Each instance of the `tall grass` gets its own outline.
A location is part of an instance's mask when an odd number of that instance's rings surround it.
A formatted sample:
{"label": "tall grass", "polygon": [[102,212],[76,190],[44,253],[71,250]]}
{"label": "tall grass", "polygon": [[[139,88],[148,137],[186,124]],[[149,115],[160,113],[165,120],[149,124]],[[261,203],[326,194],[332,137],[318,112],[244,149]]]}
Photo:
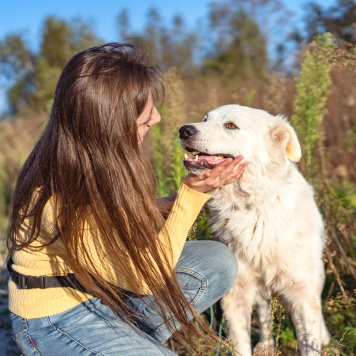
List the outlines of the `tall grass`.
{"label": "tall grass", "polygon": [[[294,101],[294,114],[291,119],[292,123],[296,130],[301,143],[303,155],[302,156],[302,168],[306,177],[310,181],[314,177],[316,172],[322,172],[325,176],[325,160],[323,150],[323,144],[322,123],[326,113],[326,103],[330,92],[331,82],[330,74],[331,68],[326,57],[322,57],[318,56],[313,52],[306,50],[303,55],[303,60],[300,74],[296,81],[297,94]],[[315,44],[321,43],[328,48],[334,48],[332,38],[327,34],[316,40]],[[327,40],[325,45],[324,36]]]}
{"label": "tall grass", "polygon": [[[346,202],[340,194],[340,188],[330,178],[324,148],[322,124],[326,111],[325,107],[331,83],[330,72],[334,66],[349,66],[348,60],[342,61],[342,52],[336,47],[331,34],[325,34],[316,38],[308,52],[306,52],[301,74],[297,86],[297,95],[295,103],[296,115],[292,118],[301,134],[302,144],[305,148],[306,159],[304,163],[305,175],[314,186],[316,191],[318,205],[323,215],[327,233],[327,245],[325,251],[325,258],[327,270],[327,279],[324,294],[324,308],[329,328],[335,339],[341,340],[344,346],[340,349],[348,355],[356,355],[356,311],[355,284],[347,282],[356,280],[356,264],[355,260],[356,234],[354,220],[356,215],[354,207]],[[303,115],[308,118],[304,122],[308,130],[300,130],[303,123]],[[305,99],[309,93],[310,100]],[[335,61],[336,56],[339,60]]]}
{"label": "tall grass", "polygon": [[36,140],[38,136],[41,121],[38,119],[34,119],[22,120],[20,119],[13,122],[0,122],[0,241],[3,239],[7,225],[7,220],[9,212],[9,205],[12,191],[13,191],[17,175],[20,169]]}
{"label": "tall grass", "polygon": [[158,181],[158,191],[162,196],[167,195],[178,189],[185,174],[184,168],[181,163],[184,153],[180,146],[178,138],[178,130],[185,116],[185,107],[183,87],[183,82],[178,73],[174,67],[167,71],[165,78],[166,95],[164,104],[159,110],[163,119],[161,123],[152,127],[152,141],[151,139],[153,150],[152,155]]}

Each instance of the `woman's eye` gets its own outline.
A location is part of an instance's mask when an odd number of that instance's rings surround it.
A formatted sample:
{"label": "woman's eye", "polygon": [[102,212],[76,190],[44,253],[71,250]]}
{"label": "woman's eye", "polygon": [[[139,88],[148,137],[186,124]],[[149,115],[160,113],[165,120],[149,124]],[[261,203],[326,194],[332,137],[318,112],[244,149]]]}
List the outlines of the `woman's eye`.
{"label": "woman's eye", "polygon": [[230,122],[224,124],[225,128],[230,129],[239,129],[239,127],[237,127],[234,123]]}

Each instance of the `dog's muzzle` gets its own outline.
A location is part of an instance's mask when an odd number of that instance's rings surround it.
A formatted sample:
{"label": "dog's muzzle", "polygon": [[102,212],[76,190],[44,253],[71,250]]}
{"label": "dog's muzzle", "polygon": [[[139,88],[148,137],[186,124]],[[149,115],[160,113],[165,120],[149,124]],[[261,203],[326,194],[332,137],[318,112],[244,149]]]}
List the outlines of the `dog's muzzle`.
{"label": "dog's muzzle", "polygon": [[183,125],[179,130],[179,135],[181,143],[182,148],[189,152],[195,152],[195,154],[189,157],[187,154],[183,162],[184,167],[189,171],[198,174],[202,173],[205,169],[212,169],[227,158],[235,158],[231,155],[217,154],[212,154],[201,152],[197,150],[194,144],[195,136],[198,132],[195,126],[187,124],[189,125]]}

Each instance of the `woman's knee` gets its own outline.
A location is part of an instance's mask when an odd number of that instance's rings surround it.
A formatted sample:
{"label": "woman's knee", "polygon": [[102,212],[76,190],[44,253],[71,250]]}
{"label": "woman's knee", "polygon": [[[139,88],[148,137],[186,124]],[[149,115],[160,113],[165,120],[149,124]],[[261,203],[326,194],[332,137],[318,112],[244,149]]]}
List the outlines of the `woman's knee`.
{"label": "woman's knee", "polygon": [[229,289],[232,285],[237,277],[238,269],[238,262],[235,256],[231,250],[224,244],[216,241],[211,241],[215,244],[212,247],[212,253],[210,257],[210,262],[214,271],[216,275],[223,279],[222,283],[226,284],[226,288]]}
{"label": "woman's knee", "polygon": [[238,268],[238,264],[236,258],[230,249],[223,243],[217,241],[207,240],[203,240],[201,241],[188,241],[182,253],[181,266],[189,267],[207,277],[209,283],[216,283],[221,284],[221,288],[228,290],[236,279]]}

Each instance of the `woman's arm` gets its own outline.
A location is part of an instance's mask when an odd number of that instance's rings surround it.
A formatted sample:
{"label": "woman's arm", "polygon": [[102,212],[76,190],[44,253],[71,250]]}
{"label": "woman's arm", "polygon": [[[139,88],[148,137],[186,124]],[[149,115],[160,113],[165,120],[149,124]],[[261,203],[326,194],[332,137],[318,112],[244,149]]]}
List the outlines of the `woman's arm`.
{"label": "woman's arm", "polygon": [[174,204],[175,200],[177,196],[177,193],[174,193],[170,195],[169,196],[157,199],[157,204],[160,211],[164,214],[166,214],[170,212]]}
{"label": "woman's arm", "polygon": [[[244,168],[248,165],[248,162],[239,163],[243,160],[243,156],[239,156],[234,159],[227,159],[211,171],[207,170],[201,175],[188,174],[183,180],[184,184],[194,190],[201,192],[207,192],[222,186],[233,182],[241,176]],[[174,193],[168,196],[156,200],[160,210],[164,213],[171,211],[178,193]]]}
{"label": "woman's arm", "polygon": [[[180,256],[186,240],[189,231],[196,219],[204,204],[210,199],[210,195],[203,192],[209,191],[237,180],[241,175],[246,164],[238,165],[242,158],[239,159],[224,161],[211,171],[206,172],[199,176],[189,175],[183,179],[183,183],[178,192],[175,199],[170,213],[158,237],[160,239],[162,248],[160,252],[169,257],[169,270],[173,269]],[[92,259],[98,262],[96,265],[100,271],[100,274],[111,283],[115,284],[124,289],[131,290],[130,286],[135,285],[139,285],[143,295],[150,293],[146,284],[141,277],[129,256],[126,256],[125,260],[117,261],[117,254],[110,252],[110,247],[105,247],[100,244],[101,240],[96,229],[88,230],[88,235],[87,242],[90,247]],[[156,263],[151,255],[152,265]],[[98,245],[102,246],[98,250]]]}

